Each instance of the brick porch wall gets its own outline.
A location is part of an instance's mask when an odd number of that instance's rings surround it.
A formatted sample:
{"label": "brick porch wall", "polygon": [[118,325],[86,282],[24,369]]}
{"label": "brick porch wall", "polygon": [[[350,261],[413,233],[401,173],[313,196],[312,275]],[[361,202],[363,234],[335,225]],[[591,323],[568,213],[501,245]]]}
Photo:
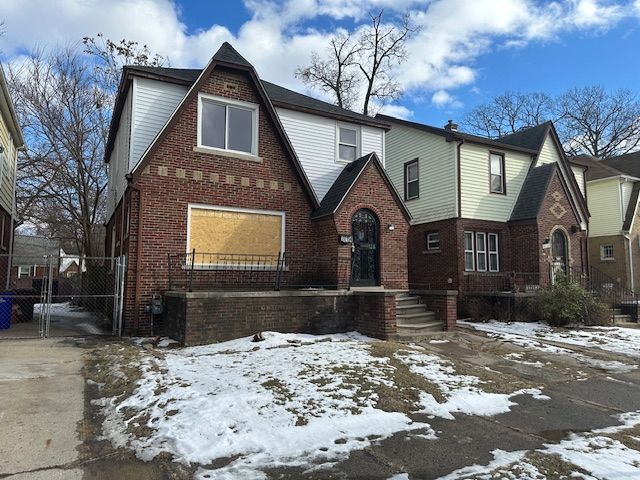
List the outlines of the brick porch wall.
{"label": "brick porch wall", "polygon": [[427,291],[423,290],[411,290],[409,294],[415,295],[420,297],[422,303],[426,306],[429,311],[433,311],[436,315],[436,319],[442,322],[444,331],[455,330],[458,317],[458,298],[459,292],[455,290],[431,290]]}
{"label": "brick porch wall", "polygon": [[277,331],[287,333],[301,333],[324,334],[357,330],[365,335],[385,339],[396,333],[395,312],[395,296],[387,293],[358,293],[345,291],[317,292],[292,291],[288,292],[169,292],[166,296],[166,334],[186,345],[196,345],[224,341],[247,336],[263,331]]}
{"label": "brick porch wall", "polygon": [[[450,219],[440,221],[421,224],[411,226],[408,235],[408,261],[409,283],[412,288],[433,289],[456,289],[459,285],[458,246],[459,240],[457,230],[457,219]],[[440,239],[440,250],[433,252],[426,251],[426,234],[438,231]]]}

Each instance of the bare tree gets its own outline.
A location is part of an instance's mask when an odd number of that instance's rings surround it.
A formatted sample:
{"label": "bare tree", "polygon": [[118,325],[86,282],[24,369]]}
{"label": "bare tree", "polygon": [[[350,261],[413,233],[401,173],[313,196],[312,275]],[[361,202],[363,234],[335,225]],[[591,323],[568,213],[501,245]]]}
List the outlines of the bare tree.
{"label": "bare tree", "polygon": [[637,95],[626,89],[622,89],[614,92],[608,92],[601,86],[587,86],[589,87],[573,88],[564,93],[557,99],[556,108],[557,121],[559,133],[566,143],[564,148],[572,155],[586,153],[599,158],[604,158],[627,153],[636,150],[640,147],[640,101]]}
{"label": "bare tree", "polygon": [[78,46],[38,52],[19,65],[10,67],[8,78],[16,106],[17,113],[29,150],[18,157],[17,200],[19,222],[29,224],[33,230],[47,235],[74,239],[78,253],[93,256],[102,255],[104,251],[100,233],[104,224],[107,171],[104,162],[104,152],[112,109],[122,65],[131,63],[158,64],[162,57],[149,55],[145,45],[142,55],[136,43],[123,40],[119,45],[104,39],[104,49],[95,40],[87,38],[84,42],[86,48],[84,52]]}
{"label": "bare tree", "polygon": [[408,15],[403,16],[399,24],[383,24],[383,10],[376,14],[370,14],[371,23],[360,31],[356,41],[356,34],[342,32],[331,39],[327,56],[324,60],[317,52],[313,52],[310,66],[296,69],[296,75],[310,86],[332,94],[338,106],[350,108],[358,101],[362,101],[361,111],[365,114],[371,113],[372,101],[382,104],[389,100],[400,98],[402,90],[394,75],[394,68],[406,60],[407,54],[405,46],[406,42],[418,29],[411,25]]}
{"label": "bare tree", "polygon": [[296,69],[295,75],[309,85],[332,95],[336,104],[344,108],[351,108],[357,97],[357,91],[360,81],[358,74],[354,69],[357,64],[357,56],[361,50],[360,44],[354,40],[351,33],[342,31],[331,39],[328,49],[328,56],[325,60],[316,52],[312,52],[311,64],[306,67]]}
{"label": "bare tree", "polygon": [[537,125],[552,118],[553,106],[553,101],[548,95],[538,92],[525,93],[521,92],[507,92],[493,98],[490,102],[479,105],[466,115],[463,121],[464,128],[471,132],[493,138],[516,132],[522,129]]}

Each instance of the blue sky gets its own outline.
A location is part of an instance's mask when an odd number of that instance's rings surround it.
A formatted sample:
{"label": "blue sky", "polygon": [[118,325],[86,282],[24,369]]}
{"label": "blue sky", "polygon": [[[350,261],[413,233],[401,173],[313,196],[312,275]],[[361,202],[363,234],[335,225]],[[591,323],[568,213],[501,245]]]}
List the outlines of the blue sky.
{"label": "blue sky", "polygon": [[4,62],[19,61],[21,55],[39,46],[73,42],[84,36],[102,32],[110,38],[126,38],[147,43],[153,50],[168,56],[173,66],[195,67],[203,65],[223,41],[229,41],[253,63],[262,77],[306,93],[305,87],[292,75],[295,68],[308,62],[312,50],[323,54],[329,38],[340,28],[357,29],[366,23],[366,12],[384,8],[390,22],[407,10],[421,30],[408,46],[408,61],[397,69],[397,75],[406,93],[398,103],[384,107],[387,113],[441,126],[449,118],[460,120],[468,110],[492,96],[508,90],[533,90],[556,94],[572,86],[603,84],[607,89],[628,88],[639,91],[640,0],[557,0],[549,2],[534,0],[257,0],[233,1],[111,0],[31,0],[27,2],[0,0],[0,19],[5,21],[6,33],[0,42]]}

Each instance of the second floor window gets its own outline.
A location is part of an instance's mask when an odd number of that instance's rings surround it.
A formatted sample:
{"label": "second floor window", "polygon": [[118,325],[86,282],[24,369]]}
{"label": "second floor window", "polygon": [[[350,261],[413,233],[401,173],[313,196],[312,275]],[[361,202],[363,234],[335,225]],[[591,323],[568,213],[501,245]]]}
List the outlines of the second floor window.
{"label": "second floor window", "polygon": [[357,141],[358,133],[357,129],[353,127],[339,126],[338,152],[338,156],[339,160],[351,162],[357,159],[357,149],[358,145]]}
{"label": "second floor window", "polygon": [[257,155],[257,106],[241,103],[227,103],[223,100],[207,97],[201,97],[199,113],[199,147],[204,147],[236,151]]}
{"label": "second floor window", "polygon": [[505,194],[504,168],[504,154],[492,153],[490,155],[490,189],[491,193]]}
{"label": "second floor window", "polygon": [[405,164],[405,170],[404,174],[405,178],[405,200],[409,200],[414,199],[419,197],[419,177],[418,160],[417,158]]}

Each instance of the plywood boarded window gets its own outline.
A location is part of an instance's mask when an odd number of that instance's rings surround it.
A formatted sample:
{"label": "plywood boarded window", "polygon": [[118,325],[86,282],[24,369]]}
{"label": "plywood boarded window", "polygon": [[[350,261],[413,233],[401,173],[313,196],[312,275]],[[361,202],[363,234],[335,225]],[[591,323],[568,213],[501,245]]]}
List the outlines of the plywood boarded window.
{"label": "plywood boarded window", "polygon": [[285,216],[284,212],[257,210],[248,210],[220,207],[198,206],[189,206],[189,212],[188,243],[187,247],[188,253],[196,252],[196,263],[203,264],[256,263],[268,263],[273,260],[274,265],[280,252],[284,252],[284,234]]}

